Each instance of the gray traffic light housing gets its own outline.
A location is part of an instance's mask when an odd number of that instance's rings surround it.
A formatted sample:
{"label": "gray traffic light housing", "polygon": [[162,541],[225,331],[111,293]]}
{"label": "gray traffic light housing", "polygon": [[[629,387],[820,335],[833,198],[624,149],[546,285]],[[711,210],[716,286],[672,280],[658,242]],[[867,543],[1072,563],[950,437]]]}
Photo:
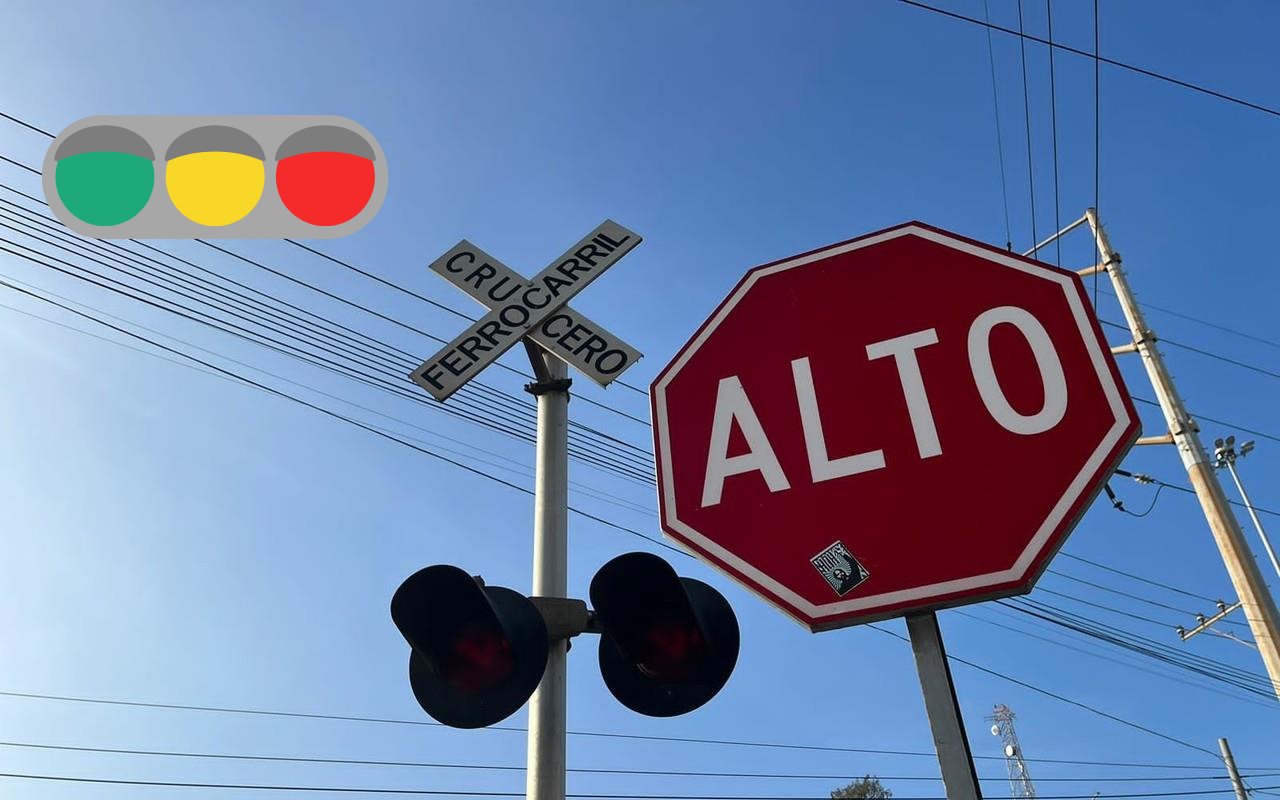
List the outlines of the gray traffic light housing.
{"label": "gray traffic light housing", "polygon": [[680,577],[666,561],[651,554],[638,552],[619,556],[603,566],[593,579],[590,588],[591,603],[602,631],[598,657],[602,675],[613,696],[629,709],[648,716],[667,717],[687,713],[706,703],[723,687],[735,667],[741,640],[736,617],[727,600],[715,589],[701,581]]}
{"label": "gray traffic light housing", "polygon": [[408,671],[412,690],[424,711],[443,724],[460,728],[479,728],[501,721],[519,709],[534,691],[544,674],[549,651],[548,631],[542,616],[527,597],[504,587],[485,587],[460,568],[440,564],[417,571],[398,588],[391,601],[391,617],[412,649]]}

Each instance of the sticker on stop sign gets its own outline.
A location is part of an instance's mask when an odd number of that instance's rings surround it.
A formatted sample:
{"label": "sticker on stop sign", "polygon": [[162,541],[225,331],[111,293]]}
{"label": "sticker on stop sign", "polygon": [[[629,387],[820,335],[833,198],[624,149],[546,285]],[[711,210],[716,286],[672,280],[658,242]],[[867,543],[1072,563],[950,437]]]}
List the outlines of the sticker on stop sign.
{"label": "sticker on stop sign", "polygon": [[752,269],[656,379],[651,390],[663,531],[814,631],[1027,592],[1139,433],[1138,419],[1077,275],[917,223],[912,223]]}

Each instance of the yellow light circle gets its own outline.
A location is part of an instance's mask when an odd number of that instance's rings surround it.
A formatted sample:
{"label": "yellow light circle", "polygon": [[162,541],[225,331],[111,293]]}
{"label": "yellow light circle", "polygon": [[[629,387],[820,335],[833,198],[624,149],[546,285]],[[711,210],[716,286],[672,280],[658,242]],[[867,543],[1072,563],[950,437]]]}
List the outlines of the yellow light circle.
{"label": "yellow light circle", "polygon": [[262,160],[240,153],[210,151],[187,154],[167,160],[165,182],[170,199],[179,212],[192,221],[205,226],[227,226],[247,216],[256,206],[262,195],[265,183],[265,168]]}

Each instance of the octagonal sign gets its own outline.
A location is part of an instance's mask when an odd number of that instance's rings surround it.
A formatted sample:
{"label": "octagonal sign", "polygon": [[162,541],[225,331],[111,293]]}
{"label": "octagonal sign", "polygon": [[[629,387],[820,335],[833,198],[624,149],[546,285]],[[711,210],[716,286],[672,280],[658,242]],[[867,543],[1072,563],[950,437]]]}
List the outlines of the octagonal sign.
{"label": "octagonal sign", "polygon": [[652,398],[663,531],[809,628],[819,630],[1027,592],[1139,433],[1137,417],[1078,275],[914,222],[750,270],[653,383]]}

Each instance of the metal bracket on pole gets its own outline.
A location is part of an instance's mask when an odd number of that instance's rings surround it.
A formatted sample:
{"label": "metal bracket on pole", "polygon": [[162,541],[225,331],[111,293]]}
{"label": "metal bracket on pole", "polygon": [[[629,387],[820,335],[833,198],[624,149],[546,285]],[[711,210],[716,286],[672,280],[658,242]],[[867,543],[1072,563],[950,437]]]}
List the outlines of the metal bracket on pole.
{"label": "metal bracket on pole", "polygon": [[1139,352],[1139,344],[1135,342],[1127,344],[1114,346],[1110,348],[1110,352],[1114,355],[1118,355]]}
{"label": "metal bracket on pole", "polygon": [[1141,437],[1135,441],[1135,445],[1141,445],[1145,446],[1154,445],[1170,445],[1176,443],[1172,433],[1165,433],[1167,434]]}
{"label": "metal bracket on pole", "polygon": [[522,342],[528,354],[536,380],[525,385],[524,390],[535,397],[552,392],[568,392],[572,384],[572,379],[566,376],[554,378],[548,365],[549,359],[553,357],[540,346],[528,338],[523,338]]}
{"label": "metal bracket on pole", "polygon": [[553,641],[568,639],[583,634],[599,634],[601,630],[594,612],[590,611],[583,600],[568,598],[534,596],[529,598],[542,616],[547,626],[549,639]]}
{"label": "metal bracket on pole", "polygon": [[552,378],[546,363],[543,349],[529,338],[525,337],[521,341],[529,358],[536,381],[540,383],[549,382]]}
{"label": "metal bracket on pole", "polygon": [[906,615],[906,621],[946,792],[947,800],[980,800],[982,796],[960,710],[936,615],[933,611]]}
{"label": "metal bracket on pole", "polygon": [[1029,250],[1021,254],[1025,257],[1035,257],[1038,251],[1082,225],[1089,221],[1086,214],[1070,224],[1034,246]]}

